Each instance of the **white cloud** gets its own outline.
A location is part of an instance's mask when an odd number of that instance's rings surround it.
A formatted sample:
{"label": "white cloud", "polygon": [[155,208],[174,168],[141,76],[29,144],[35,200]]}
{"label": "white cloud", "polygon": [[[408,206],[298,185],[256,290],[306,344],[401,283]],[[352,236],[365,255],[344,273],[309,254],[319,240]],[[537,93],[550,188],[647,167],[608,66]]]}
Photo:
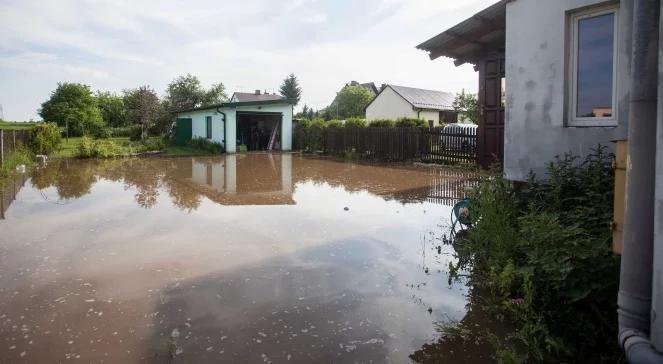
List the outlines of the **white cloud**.
{"label": "white cloud", "polygon": [[84,82],[97,89],[116,91],[145,84],[161,90],[176,76],[187,72],[197,75],[205,85],[223,81],[229,91],[261,89],[277,90],[282,79],[291,72],[297,74],[304,90],[303,102],[318,108],[326,106],[340,87],[351,80],[364,82],[391,83],[451,91],[476,90],[478,82],[471,66],[454,67],[450,60],[429,61],[426,53],[416,50],[414,46],[491,4],[496,0],[451,1],[409,0],[380,0],[352,1],[294,0],[283,2],[252,0],[233,2],[208,0],[191,2],[177,1],[171,2],[115,0],[75,0],[63,2],[21,1],[0,2],[0,101],[8,119],[26,119],[36,117],[36,110],[59,81]]}

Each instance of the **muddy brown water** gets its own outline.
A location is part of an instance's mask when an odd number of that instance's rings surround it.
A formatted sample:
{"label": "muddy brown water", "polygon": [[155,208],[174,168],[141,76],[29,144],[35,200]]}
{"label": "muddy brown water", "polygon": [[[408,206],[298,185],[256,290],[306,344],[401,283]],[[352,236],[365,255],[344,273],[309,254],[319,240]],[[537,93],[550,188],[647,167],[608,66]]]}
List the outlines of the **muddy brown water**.
{"label": "muddy brown water", "polygon": [[109,363],[219,363],[283,363],[409,362],[411,354],[434,345],[440,335],[436,329],[440,323],[463,319],[466,314],[467,288],[461,285],[448,286],[445,270],[453,255],[446,245],[438,252],[439,238],[448,226],[451,207],[475,181],[473,175],[435,168],[365,165],[307,158],[296,155],[249,154],[199,158],[54,161],[36,170],[13,189],[0,221],[0,363],[104,362]]}

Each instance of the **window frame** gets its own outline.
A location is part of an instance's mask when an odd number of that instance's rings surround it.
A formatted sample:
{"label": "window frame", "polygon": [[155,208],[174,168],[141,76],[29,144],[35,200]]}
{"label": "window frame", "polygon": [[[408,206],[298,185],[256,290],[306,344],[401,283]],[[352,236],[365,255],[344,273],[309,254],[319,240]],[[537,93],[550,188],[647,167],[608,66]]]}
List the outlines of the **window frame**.
{"label": "window frame", "polygon": [[[619,21],[620,17],[619,6],[615,4],[610,4],[595,8],[571,13],[568,28],[570,32],[568,51],[569,73],[569,84],[567,92],[567,103],[568,107],[567,118],[567,127],[613,127],[618,126],[618,116],[619,112],[618,95],[618,73],[617,75],[619,60]],[[580,20],[601,16],[613,13],[614,17],[613,53],[612,106],[612,116],[608,117],[580,117],[576,116],[578,99],[578,90],[577,86],[578,76],[578,29]]]}
{"label": "window frame", "polygon": [[212,139],[212,128],[213,120],[212,116],[206,116],[205,120],[206,124],[206,139]]}

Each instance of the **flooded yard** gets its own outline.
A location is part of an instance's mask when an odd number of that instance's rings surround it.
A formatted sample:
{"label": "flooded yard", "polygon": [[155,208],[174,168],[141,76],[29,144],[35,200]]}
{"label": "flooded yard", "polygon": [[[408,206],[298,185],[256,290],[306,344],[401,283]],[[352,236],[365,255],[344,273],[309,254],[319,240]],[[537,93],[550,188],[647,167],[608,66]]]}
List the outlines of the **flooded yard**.
{"label": "flooded yard", "polygon": [[198,158],[53,161],[13,187],[10,200],[4,195],[0,223],[0,362],[91,362],[124,363],[147,362],[216,363],[220,362],[279,363],[409,362],[412,353],[439,339],[438,324],[462,319],[466,315],[467,287],[461,284],[449,287],[445,273],[453,249],[438,240],[448,229],[451,206],[473,182],[472,176],[437,168],[363,165],[288,155],[253,154]]}

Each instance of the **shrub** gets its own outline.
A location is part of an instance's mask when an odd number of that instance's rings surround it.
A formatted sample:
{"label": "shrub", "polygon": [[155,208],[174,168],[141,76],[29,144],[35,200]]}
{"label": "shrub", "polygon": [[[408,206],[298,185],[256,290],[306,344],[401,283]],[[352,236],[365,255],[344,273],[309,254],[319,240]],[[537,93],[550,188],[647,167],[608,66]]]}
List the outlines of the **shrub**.
{"label": "shrub", "polygon": [[328,126],[328,123],[321,119],[315,119],[313,120],[304,120],[299,122],[295,130],[295,140],[296,148],[302,150],[310,152],[315,152],[321,150],[323,146],[324,129]]}
{"label": "shrub", "polygon": [[188,144],[190,147],[208,152],[214,154],[221,154],[224,150],[223,144],[205,138],[201,138],[193,138]]}
{"label": "shrub", "polygon": [[55,123],[39,123],[34,126],[31,131],[32,135],[31,134],[30,147],[35,154],[50,154],[57,149],[61,142],[61,135],[60,130]]}
{"label": "shrub", "polygon": [[131,137],[132,127],[117,127],[115,128],[107,128],[108,131],[110,135],[110,137],[116,137],[114,138],[121,137]]}
{"label": "shrub", "polygon": [[363,128],[367,127],[367,122],[365,119],[357,118],[348,118],[345,123],[345,127],[348,128]]}
{"label": "shrub", "polygon": [[393,120],[387,119],[377,119],[379,120],[374,120],[370,122],[369,127],[393,127],[395,126],[395,122]]}
{"label": "shrub", "polygon": [[166,140],[163,138],[159,138],[157,139],[151,138],[136,144],[136,152],[141,153],[159,151],[166,149]]}
{"label": "shrub", "polygon": [[84,136],[77,148],[76,156],[80,158],[108,158],[118,156],[122,154],[122,148],[114,142],[110,140],[94,140],[86,136]]}
{"label": "shrub", "polygon": [[339,120],[331,120],[327,122],[327,127],[330,128],[343,128],[344,126],[343,122]]}
{"label": "shrub", "polygon": [[17,150],[6,154],[4,162],[0,171],[0,177],[4,177],[8,176],[16,171],[16,167],[20,165],[24,165],[28,166],[31,165],[33,156],[30,151],[24,148],[17,148]]}
{"label": "shrub", "polygon": [[424,127],[426,126],[426,122],[424,120],[412,118],[400,118],[396,120],[395,125],[397,127]]}
{"label": "shrub", "polygon": [[614,339],[617,335],[616,300],[619,278],[619,259],[612,254],[610,224],[612,217],[613,188],[612,155],[600,146],[580,164],[575,156],[566,155],[547,165],[548,179],[541,180],[532,175],[526,187],[516,188],[500,176],[495,176],[482,184],[472,197],[471,215],[476,223],[463,243],[457,245],[458,263],[450,266],[452,276],[465,269],[471,270],[473,283],[489,292],[489,310],[508,319],[516,329],[501,342],[497,357],[522,362],[595,362],[597,352],[604,356],[597,361],[614,361],[620,353]]}
{"label": "shrub", "polygon": [[129,139],[132,141],[138,141],[142,140],[142,129],[140,125],[134,125],[129,128]]}
{"label": "shrub", "polygon": [[107,128],[98,128],[93,135],[94,138],[97,139],[107,139],[111,137],[112,137],[111,131]]}

